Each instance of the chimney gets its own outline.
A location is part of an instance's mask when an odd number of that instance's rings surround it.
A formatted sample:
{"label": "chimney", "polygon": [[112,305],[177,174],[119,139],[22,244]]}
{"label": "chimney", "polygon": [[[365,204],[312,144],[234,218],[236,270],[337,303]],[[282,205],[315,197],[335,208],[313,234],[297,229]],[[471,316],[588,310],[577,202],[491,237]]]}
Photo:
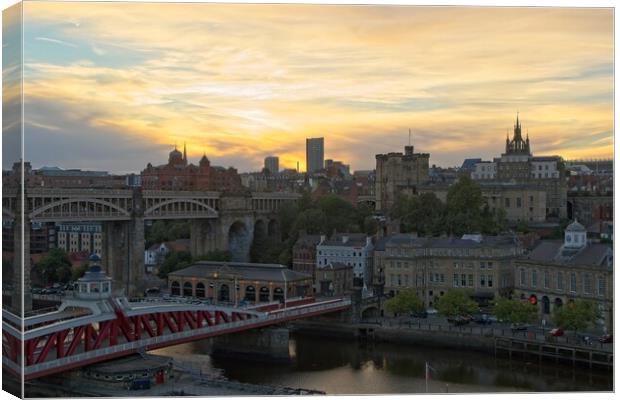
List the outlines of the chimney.
{"label": "chimney", "polygon": [[326,240],[326,236],[325,235],[321,235],[320,238],[320,243],[322,243]]}
{"label": "chimney", "polygon": [[343,245],[345,242],[346,244],[349,238],[347,235],[343,235],[342,237],[342,241]]}
{"label": "chimney", "polygon": [[372,244],[372,238],[371,236],[367,236],[366,239],[366,245],[368,246]]}

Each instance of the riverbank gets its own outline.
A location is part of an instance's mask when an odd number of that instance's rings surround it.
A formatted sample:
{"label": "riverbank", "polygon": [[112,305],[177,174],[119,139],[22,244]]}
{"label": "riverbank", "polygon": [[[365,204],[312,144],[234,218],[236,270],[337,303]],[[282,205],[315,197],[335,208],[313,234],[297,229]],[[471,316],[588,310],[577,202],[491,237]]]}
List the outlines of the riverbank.
{"label": "riverbank", "polygon": [[279,395],[287,396],[298,395],[309,395],[326,394],[320,391],[297,388],[246,383],[230,380],[220,375],[204,375],[190,365],[186,365],[176,362],[171,377],[166,383],[155,385],[148,389],[140,390],[129,390],[84,378],[77,373],[67,376],[57,376],[31,381],[26,384],[26,397],[149,397],[172,396],[256,396]]}
{"label": "riverbank", "polygon": [[515,354],[525,359],[533,358],[539,362],[565,362],[595,368],[613,368],[613,345],[596,343],[586,346],[570,342],[565,338],[551,338],[532,332],[514,332],[509,329],[477,326],[459,327],[421,322],[400,324],[348,323],[329,320],[314,319],[297,321],[290,325],[292,330],[314,335],[350,338],[369,343],[381,342],[408,345],[425,346],[436,348],[481,352],[495,356],[505,356],[511,359]]}

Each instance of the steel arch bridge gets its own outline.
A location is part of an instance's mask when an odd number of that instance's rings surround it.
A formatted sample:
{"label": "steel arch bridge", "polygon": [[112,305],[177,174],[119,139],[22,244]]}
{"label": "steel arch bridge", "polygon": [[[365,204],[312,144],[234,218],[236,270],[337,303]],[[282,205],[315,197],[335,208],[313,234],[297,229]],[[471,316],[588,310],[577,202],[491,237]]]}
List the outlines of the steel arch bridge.
{"label": "steel arch bridge", "polygon": [[202,304],[178,303],[160,300],[152,302],[130,302],[125,298],[117,297],[86,304],[82,301],[65,300],[57,311],[22,319],[3,309],[2,348],[2,358],[3,368],[20,377],[23,369],[23,378],[28,380],[127,355],[215,336],[223,335],[282,323],[287,321],[346,310],[351,306],[351,300],[342,298],[319,301],[313,298],[290,299],[285,306],[279,303],[269,303],[246,308],[217,306]]}

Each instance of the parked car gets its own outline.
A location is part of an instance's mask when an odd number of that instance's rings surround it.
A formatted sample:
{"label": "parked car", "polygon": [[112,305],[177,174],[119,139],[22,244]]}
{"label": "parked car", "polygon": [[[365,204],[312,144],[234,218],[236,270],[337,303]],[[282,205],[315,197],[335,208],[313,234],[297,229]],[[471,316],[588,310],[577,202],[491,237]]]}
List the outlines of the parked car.
{"label": "parked car", "polygon": [[512,324],[511,327],[511,329],[513,332],[518,331],[526,331],[528,328],[528,326],[524,324]]}
{"label": "parked car", "polygon": [[31,293],[34,294],[41,294],[43,289],[39,287],[32,287],[31,289]]}
{"label": "parked car", "polygon": [[411,313],[411,317],[418,318],[427,318],[428,316],[428,312],[426,311],[419,311],[417,312]]}
{"label": "parked car", "polygon": [[602,335],[599,339],[599,342],[602,343],[611,343],[613,342],[613,338],[611,334],[604,334],[606,335]]}
{"label": "parked car", "polygon": [[473,322],[477,323],[478,324],[491,324],[492,322],[487,314],[477,314],[473,315]]}
{"label": "parked car", "polygon": [[564,334],[564,332],[562,328],[554,328],[549,331],[549,335],[557,337],[565,335]]}
{"label": "parked car", "polygon": [[432,308],[427,308],[426,311],[427,315],[434,315],[438,314],[438,311],[436,309]]}
{"label": "parked car", "polygon": [[451,323],[455,325],[455,326],[459,326],[468,324],[470,321],[470,319],[464,316],[459,316],[455,317],[450,317],[447,319],[449,323]]}

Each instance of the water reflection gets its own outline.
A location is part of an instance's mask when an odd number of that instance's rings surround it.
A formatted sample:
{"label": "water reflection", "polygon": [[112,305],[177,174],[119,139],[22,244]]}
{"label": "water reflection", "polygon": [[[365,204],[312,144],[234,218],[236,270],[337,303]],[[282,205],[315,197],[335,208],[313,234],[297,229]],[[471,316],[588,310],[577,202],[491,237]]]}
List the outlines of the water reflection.
{"label": "water reflection", "polygon": [[202,364],[203,371],[221,374],[231,379],[246,382],[298,387],[320,390],[334,394],[423,393],[425,389],[425,362],[432,366],[429,392],[573,391],[577,390],[598,391],[612,391],[612,372],[594,371],[563,366],[548,365],[543,367],[537,364],[520,361],[510,361],[476,353],[443,349],[387,344],[361,346],[355,341],[296,334],[292,335],[290,346],[291,363],[286,366],[254,361],[241,363],[237,360],[208,357],[209,347],[207,340],[160,350],[156,352]]}

